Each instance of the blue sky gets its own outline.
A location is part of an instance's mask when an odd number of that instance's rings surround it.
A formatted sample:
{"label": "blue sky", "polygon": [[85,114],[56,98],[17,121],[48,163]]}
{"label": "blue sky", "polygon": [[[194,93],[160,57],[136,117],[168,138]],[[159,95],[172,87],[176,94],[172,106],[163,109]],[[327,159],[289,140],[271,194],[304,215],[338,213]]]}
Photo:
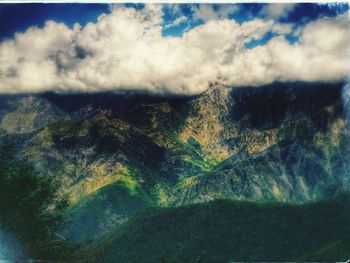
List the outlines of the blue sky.
{"label": "blue sky", "polygon": [[[0,4],[0,39],[9,38],[13,36],[15,32],[22,32],[31,26],[35,26],[42,27],[46,20],[53,20],[57,22],[62,22],[71,27],[76,23],[83,25],[89,22],[96,22],[97,18],[104,13],[108,14],[112,11],[108,4],[55,4],[51,3],[41,4],[28,4]],[[331,8],[327,5],[307,4],[297,4],[287,16],[275,19],[279,22],[286,23],[292,23],[296,25],[301,25],[321,17],[333,17],[348,10],[348,4],[342,4]],[[193,14],[193,10],[200,4],[180,4],[175,7],[171,5],[164,5],[163,9],[164,13],[163,22],[164,25],[170,24],[180,16],[186,16],[188,20],[175,26],[163,28],[163,35],[181,36],[186,31],[196,26],[204,23],[203,19],[196,19]],[[227,18],[235,20],[240,23],[256,18],[265,18],[262,9],[267,5],[263,4],[235,4],[237,10],[227,15]],[[209,6],[216,12],[233,5],[227,4],[214,4]],[[143,4],[126,4],[126,6],[142,10]],[[262,41],[263,43],[271,37],[268,34]]]}

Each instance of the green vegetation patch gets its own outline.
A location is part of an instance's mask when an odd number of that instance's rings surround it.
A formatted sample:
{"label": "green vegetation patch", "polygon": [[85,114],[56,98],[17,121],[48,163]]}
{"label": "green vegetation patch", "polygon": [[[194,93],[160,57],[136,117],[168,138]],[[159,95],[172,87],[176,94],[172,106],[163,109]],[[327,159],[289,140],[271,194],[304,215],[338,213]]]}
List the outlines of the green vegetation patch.
{"label": "green vegetation patch", "polygon": [[224,263],[242,261],[299,261],[306,258],[311,261],[337,261],[344,260],[350,257],[350,244],[347,240],[350,229],[350,201],[348,197],[329,201],[324,201],[302,205],[275,204],[269,203],[260,204],[245,202],[219,200],[206,203],[175,208],[155,208],[139,213],[101,243],[91,248],[102,262],[114,262],[116,258],[125,263],[153,263],[157,262],[182,263],[193,262]]}

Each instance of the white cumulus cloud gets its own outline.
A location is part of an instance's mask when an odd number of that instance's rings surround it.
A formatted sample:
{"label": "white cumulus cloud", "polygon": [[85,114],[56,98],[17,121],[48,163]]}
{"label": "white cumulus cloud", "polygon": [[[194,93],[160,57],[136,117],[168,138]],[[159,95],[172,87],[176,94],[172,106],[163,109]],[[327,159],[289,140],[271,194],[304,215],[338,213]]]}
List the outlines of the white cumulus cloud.
{"label": "white cumulus cloud", "polygon": [[193,5],[192,9],[193,13],[193,17],[196,21],[198,19],[206,21],[211,20],[226,19],[229,15],[234,13],[238,11],[239,9],[238,5],[228,4],[218,4],[214,6],[213,4],[200,4],[197,6]]}
{"label": "white cumulus cloud", "polygon": [[[231,86],[244,85],[258,85],[270,83],[274,81],[337,81],[345,77],[349,72],[347,49],[350,43],[349,24],[348,17],[344,15],[336,18],[323,18],[307,24],[299,33],[299,42],[291,44],[285,39],[284,35],[291,32],[291,25],[281,24],[268,20],[256,19],[240,24],[233,20],[223,19],[211,19],[201,25],[189,30],[180,37],[162,36],[162,9],[160,5],[146,5],[144,9],[120,8],[113,9],[111,14],[101,15],[96,23],[89,23],[83,27],[77,24],[71,29],[64,24],[48,21],[43,28],[32,27],[23,33],[17,33],[14,38],[0,42],[0,92],[30,92],[75,90],[88,92],[114,90],[140,90],[158,93],[187,94],[199,94],[215,83]],[[248,50],[244,45],[250,41],[259,39],[269,32],[274,32],[275,36],[266,44]]]}

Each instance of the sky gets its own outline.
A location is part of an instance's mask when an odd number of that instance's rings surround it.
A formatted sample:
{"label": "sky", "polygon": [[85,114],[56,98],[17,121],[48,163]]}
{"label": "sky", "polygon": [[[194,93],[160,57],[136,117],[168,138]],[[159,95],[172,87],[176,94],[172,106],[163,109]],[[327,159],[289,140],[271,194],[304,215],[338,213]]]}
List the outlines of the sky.
{"label": "sky", "polygon": [[341,81],[349,75],[350,21],[348,4],[181,4],[50,4],[0,4],[0,93],[56,91],[75,91],[88,92],[118,90],[148,91],[153,93],[191,95],[198,94],[214,86],[221,85],[230,87],[252,85],[258,86],[278,81]]}

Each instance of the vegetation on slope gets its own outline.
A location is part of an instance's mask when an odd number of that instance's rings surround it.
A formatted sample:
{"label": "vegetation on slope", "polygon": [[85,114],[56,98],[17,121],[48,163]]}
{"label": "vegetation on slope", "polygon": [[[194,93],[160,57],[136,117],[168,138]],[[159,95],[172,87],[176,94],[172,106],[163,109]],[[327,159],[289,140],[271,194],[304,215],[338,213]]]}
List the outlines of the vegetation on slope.
{"label": "vegetation on slope", "polygon": [[62,212],[66,205],[65,199],[56,199],[57,185],[52,178],[40,174],[30,165],[24,160],[15,157],[11,146],[5,139],[1,145],[0,154],[0,191],[1,195],[0,202],[0,224],[3,229],[15,235],[25,252],[30,257],[45,260],[64,259],[71,258],[73,254],[73,250],[69,247],[68,243],[57,235],[55,233],[63,222]]}
{"label": "vegetation on slope", "polygon": [[66,221],[70,223],[65,226],[64,235],[68,237],[71,242],[85,245],[90,243],[98,237],[108,234],[113,229],[127,220],[129,216],[147,207],[151,206],[153,200],[151,200],[149,195],[137,185],[133,178],[128,175],[120,174],[113,182],[102,187],[92,194],[79,200],[76,204],[71,205],[67,210],[65,214]]}
{"label": "vegetation on slope", "polygon": [[9,101],[12,107],[4,106],[0,113],[1,127],[7,131],[15,144],[16,154],[29,159],[38,170],[60,181],[61,193],[68,195],[70,203],[65,216],[67,223],[60,233],[75,243],[86,244],[112,232],[139,211],[151,206],[179,206],[222,198],[257,201],[306,202],[335,194],[329,186],[349,188],[349,133],[345,126],[341,96],[341,83],[278,83],[261,87],[248,87],[229,89],[222,87],[212,89],[196,98],[176,99],[147,97],[138,95],[92,94],[61,95],[55,94],[24,96]]}
{"label": "vegetation on slope", "polygon": [[155,208],[139,213],[121,227],[113,234],[90,247],[101,262],[112,262],[135,263],[154,263],[158,262],[181,263],[204,262],[213,263],[226,263],[236,261],[344,261],[350,258],[350,198],[345,195],[332,200],[300,205],[243,202],[222,200],[176,208]]}

